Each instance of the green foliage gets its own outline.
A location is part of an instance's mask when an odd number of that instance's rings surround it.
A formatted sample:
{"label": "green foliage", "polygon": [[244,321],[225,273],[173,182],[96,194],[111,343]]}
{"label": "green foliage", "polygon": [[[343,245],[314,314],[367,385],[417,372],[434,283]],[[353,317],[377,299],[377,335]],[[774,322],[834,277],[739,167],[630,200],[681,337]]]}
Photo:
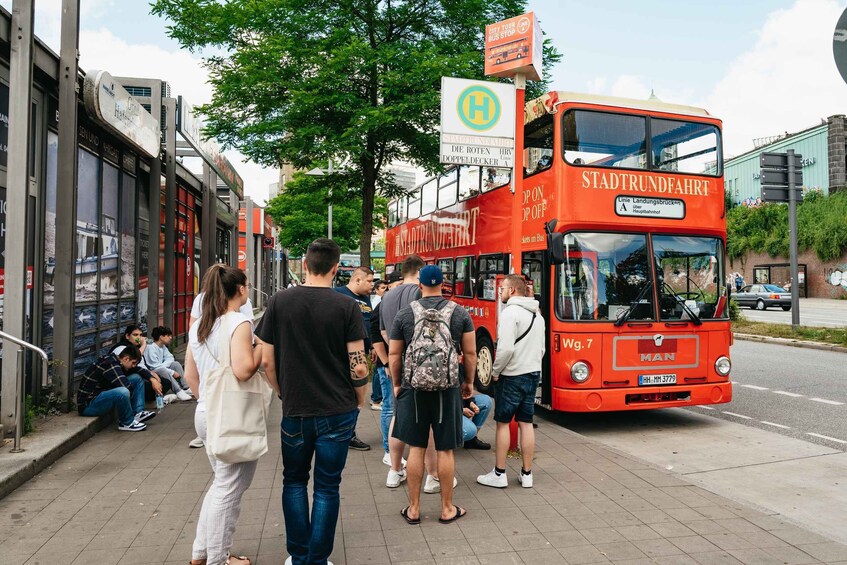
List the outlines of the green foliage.
{"label": "green foliage", "polygon": [[[332,188],[333,220],[333,240],[337,242],[343,250],[355,249],[358,245],[362,219],[361,214],[362,202],[361,195],[350,189],[346,183],[348,179],[344,173],[335,173],[331,176],[314,177],[299,173],[295,173],[293,180],[286,183],[285,191],[267,203],[266,210],[280,228],[280,240],[283,246],[290,250],[292,256],[303,256],[309,243],[318,237],[326,237],[329,199],[329,189]],[[374,217],[374,226],[379,229],[384,227],[387,202],[385,198],[377,197],[376,202],[377,213]]]}
{"label": "green foliage", "polygon": [[63,403],[59,395],[55,393],[52,387],[47,387],[42,389],[37,405],[32,396],[28,394],[25,396],[24,409],[24,419],[22,435],[25,435],[35,430],[35,419],[61,414],[62,412]]}
{"label": "green foliage", "polygon": [[[749,252],[767,253],[773,257],[789,257],[788,205],[783,204],[767,204],[755,208],[736,206],[727,212],[727,254],[732,259],[740,258]],[[831,261],[840,258],[847,250],[847,192],[839,192],[826,196],[816,191],[804,193],[804,202],[798,206],[798,246],[801,251],[811,248],[822,261]]]}
{"label": "green foliage", "polygon": [[738,304],[734,299],[730,299],[729,304],[729,317],[731,321],[740,321],[745,319]]}
{"label": "green foliage", "polygon": [[[301,169],[333,159],[348,177],[349,186],[361,196],[361,245],[363,263],[369,263],[375,195],[394,196],[402,191],[385,167],[393,161],[405,160],[431,171],[439,169],[438,156],[441,77],[483,78],[484,25],[526,12],[526,0],[421,0],[316,2],[301,0],[154,0],[151,11],[169,19],[168,34],[191,51],[202,53],[214,91],[211,102],[196,109],[206,118],[206,134],[219,140],[226,147],[235,147],[257,163],[276,168],[285,162]],[[544,48],[546,69],[562,58],[547,39]],[[548,88],[544,82],[529,85],[527,99],[541,94]]]}

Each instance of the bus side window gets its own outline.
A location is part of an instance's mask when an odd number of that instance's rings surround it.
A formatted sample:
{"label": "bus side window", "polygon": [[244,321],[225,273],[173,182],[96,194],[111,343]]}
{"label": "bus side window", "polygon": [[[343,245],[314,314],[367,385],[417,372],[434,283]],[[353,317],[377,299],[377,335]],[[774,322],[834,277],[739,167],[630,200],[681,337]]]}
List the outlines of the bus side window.
{"label": "bus side window", "polygon": [[530,176],[548,169],[552,166],[553,160],[554,126],[553,115],[546,114],[524,126],[524,150],[525,176]]}
{"label": "bus side window", "polygon": [[463,201],[479,194],[480,188],[480,175],[481,171],[480,167],[470,166],[461,166],[459,169],[459,200]]}
{"label": "bus side window", "polygon": [[443,274],[443,279],[442,294],[445,298],[449,298],[453,296],[455,287],[454,272],[454,263],[453,259],[439,259],[437,263]]}
{"label": "bus side window", "polygon": [[460,297],[473,298],[473,289],[471,269],[471,257],[461,257],[456,259],[455,264],[454,296]]}
{"label": "bus side window", "polygon": [[497,255],[481,256],[478,262],[478,278],[476,282],[476,294],[478,298],[485,300],[496,300],[496,274],[506,274],[505,265],[505,257],[501,254]]}

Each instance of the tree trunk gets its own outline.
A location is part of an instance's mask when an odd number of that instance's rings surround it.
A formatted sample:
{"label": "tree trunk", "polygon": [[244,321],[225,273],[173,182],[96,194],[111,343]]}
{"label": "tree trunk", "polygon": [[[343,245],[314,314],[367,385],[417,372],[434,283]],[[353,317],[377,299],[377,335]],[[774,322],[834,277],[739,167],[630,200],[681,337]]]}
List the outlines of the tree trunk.
{"label": "tree trunk", "polygon": [[362,203],[362,221],[360,241],[360,265],[370,267],[371,263],[371,246],[373,230],[373,219],[376,187],[377,173],[373,154],[363,156],[362,162],[363,178]]}

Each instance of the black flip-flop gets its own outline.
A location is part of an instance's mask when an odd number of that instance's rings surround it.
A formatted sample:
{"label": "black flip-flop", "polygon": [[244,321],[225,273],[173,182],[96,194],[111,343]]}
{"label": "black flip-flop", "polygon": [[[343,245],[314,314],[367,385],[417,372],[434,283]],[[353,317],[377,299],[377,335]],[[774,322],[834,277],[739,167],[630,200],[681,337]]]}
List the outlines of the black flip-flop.
{"label": "black flip-flop", "polygon": [[421,521],[420,517],[415,519],[411,518],[408,514],[410,507],[406,506],[400,513],[407,523],[411,525],[420,525]]}
{"label": "black flip-flop", "polygon": [[439,518],[439,522],[443,524],[448,524],[454,522],[467,514],[467,510],[454,505],[456,512],[454,516],[448,519]]}

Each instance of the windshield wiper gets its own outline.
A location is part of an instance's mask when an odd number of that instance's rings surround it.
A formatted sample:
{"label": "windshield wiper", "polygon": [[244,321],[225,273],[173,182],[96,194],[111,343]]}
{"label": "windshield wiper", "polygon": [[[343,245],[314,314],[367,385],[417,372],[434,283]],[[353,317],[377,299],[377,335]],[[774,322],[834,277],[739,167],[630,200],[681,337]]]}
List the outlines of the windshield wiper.
{"label": "windshield wiper", "polygon": [[667,282],[663,282],[663,289],[667,289],[667,290],[676,302],[680,303],[683,309],[688,313],[695,325],[701,325],[702,321],[698,314],[694,313],[692,309],[685,303],[685,300],[680,300],[679,296]]}
{"label": "windshield wiper", "polygon": [[629,308],[615,321],[614,325],[618,327],[622,326],[629,318],[633,310],[637,304],[639,304],[646,294],[646,293],[652,286],[653,282],[652,280],[647,282],[647,283],[631,303]]}

